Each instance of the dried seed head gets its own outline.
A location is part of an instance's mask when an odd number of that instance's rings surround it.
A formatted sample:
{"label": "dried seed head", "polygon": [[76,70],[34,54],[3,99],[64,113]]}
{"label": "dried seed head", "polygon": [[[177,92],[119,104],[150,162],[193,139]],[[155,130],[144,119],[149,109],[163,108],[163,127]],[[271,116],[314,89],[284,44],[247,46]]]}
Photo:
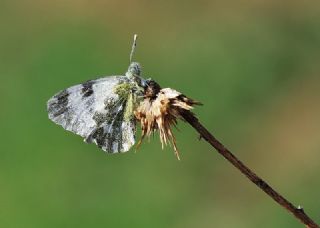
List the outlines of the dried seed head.
{"label": "dried seed head", "polygon": [[166,88],[162,89],[155,81],[150,80],[145,90],[145,98],[140,104],[135,111],[135,116],[141,124],[142,131],[142,135],[138,145],[139,146],[142,142],[145,136],[149,136],[157,130],[159,130],[161,145],[162,143],[162,148],[169,143],[173,145],[176,157],[180,160],[175,138],[172,132],[171,127],[177,125],[177,119],[182,118],[180,114],[184,111],[188,111],[192,109],[195,104],[201,104],[185,96],[179,92],[170,88]]}

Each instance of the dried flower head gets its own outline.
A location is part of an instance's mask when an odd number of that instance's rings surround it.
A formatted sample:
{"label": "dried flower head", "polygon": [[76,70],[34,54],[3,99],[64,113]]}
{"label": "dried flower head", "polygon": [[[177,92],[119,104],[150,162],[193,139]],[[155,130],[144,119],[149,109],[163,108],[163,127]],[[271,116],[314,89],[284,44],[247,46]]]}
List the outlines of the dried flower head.
{"label": "dried flower head", "polygon": [[193,100],[187,97],[174,89],[168,88],[161,89],[161,87],[154,80],[149,80],[146,87],[145,92],[145,96],[143,100],[136,109],[134,113],[137,120],[141,122],[142,134],[140,141],[138,143],[138,147],[141,143],[145,136],[149,136],[156,131],[159,130],[160,139],[162,146],[162,148],[169,143],[173,146],[176,156],[180,161],[179,152],[176,145],[176,141],[171,128],[177,124],[177,119],[182,119],[181,114],[184,111],[190,111],[194,105],[198,105],[202,103]]}

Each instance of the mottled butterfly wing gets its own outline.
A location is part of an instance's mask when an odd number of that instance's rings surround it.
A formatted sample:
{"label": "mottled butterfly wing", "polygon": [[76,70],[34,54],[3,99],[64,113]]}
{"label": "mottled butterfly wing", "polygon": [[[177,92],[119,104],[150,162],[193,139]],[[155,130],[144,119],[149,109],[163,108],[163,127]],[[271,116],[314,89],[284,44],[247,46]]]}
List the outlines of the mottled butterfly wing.
{"label": "mottled butterfly wing", "polygon": [[128,77],[124,76],[112,76],[88,81],[82,84],[76,85],[59,92],[48,101],[47,106],[50,120],[60,125],[65,129],[84,137],[86,142],[95,143],[106,152],[114,153],[119,152],[127,152],[135,142],[135,123],[133,119],[124,118],[124,111],[126,106],[127,100],[115,93],[114,88],[118,85],[124,83],[129,83]]}

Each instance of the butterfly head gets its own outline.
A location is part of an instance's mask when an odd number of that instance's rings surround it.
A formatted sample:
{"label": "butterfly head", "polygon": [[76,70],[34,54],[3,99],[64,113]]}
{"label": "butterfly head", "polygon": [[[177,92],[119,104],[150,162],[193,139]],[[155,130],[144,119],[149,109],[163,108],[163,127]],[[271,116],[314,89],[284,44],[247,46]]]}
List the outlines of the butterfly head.
{"label": "butterfly head", "polygon": [[129,66],[127,73],[126,71],[126,76],[131,77],[135,77],[140,76],[141,72],[141,68],[140,64],[136,62],[132,62]]}

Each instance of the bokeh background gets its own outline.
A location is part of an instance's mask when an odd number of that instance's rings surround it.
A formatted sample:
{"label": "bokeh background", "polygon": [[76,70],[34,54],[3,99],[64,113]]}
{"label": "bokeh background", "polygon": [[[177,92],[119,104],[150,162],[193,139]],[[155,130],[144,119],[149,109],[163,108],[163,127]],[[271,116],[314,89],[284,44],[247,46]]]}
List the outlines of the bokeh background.
{"label": "bokeh background", "polygon": [[242,160],[275,188],[296,205],[302,205],[315,221],[320,222],[320,105],[320,5],[318,0],[294,1],[285,0],[253,1],[245,0],[235,1],[126,1],[72,0],[42,1],[38,0],[18,1],[0,0],[0,99],[1,103],[0,114],[0,228],[67,227],[178,227],[303,227],[300,223],[247,180],[204,141],[199,141],[196,131],[182,122],[176,134],[183,161],[178,162],[169,146],[162,151],[158,137],[144,143],[139,151],[116,155],[106,155],[95,146],[83,143],[81,138],[65,131],[47,119],[46,100],[59,90],[99,76],[125,73],[128,65],[133,33],[140,34],[135,59],[142,63],[145,77],[152,77],[164,87],[172,87],[204,103],[203,107],[197,107],[195,112],[205,126]]}

